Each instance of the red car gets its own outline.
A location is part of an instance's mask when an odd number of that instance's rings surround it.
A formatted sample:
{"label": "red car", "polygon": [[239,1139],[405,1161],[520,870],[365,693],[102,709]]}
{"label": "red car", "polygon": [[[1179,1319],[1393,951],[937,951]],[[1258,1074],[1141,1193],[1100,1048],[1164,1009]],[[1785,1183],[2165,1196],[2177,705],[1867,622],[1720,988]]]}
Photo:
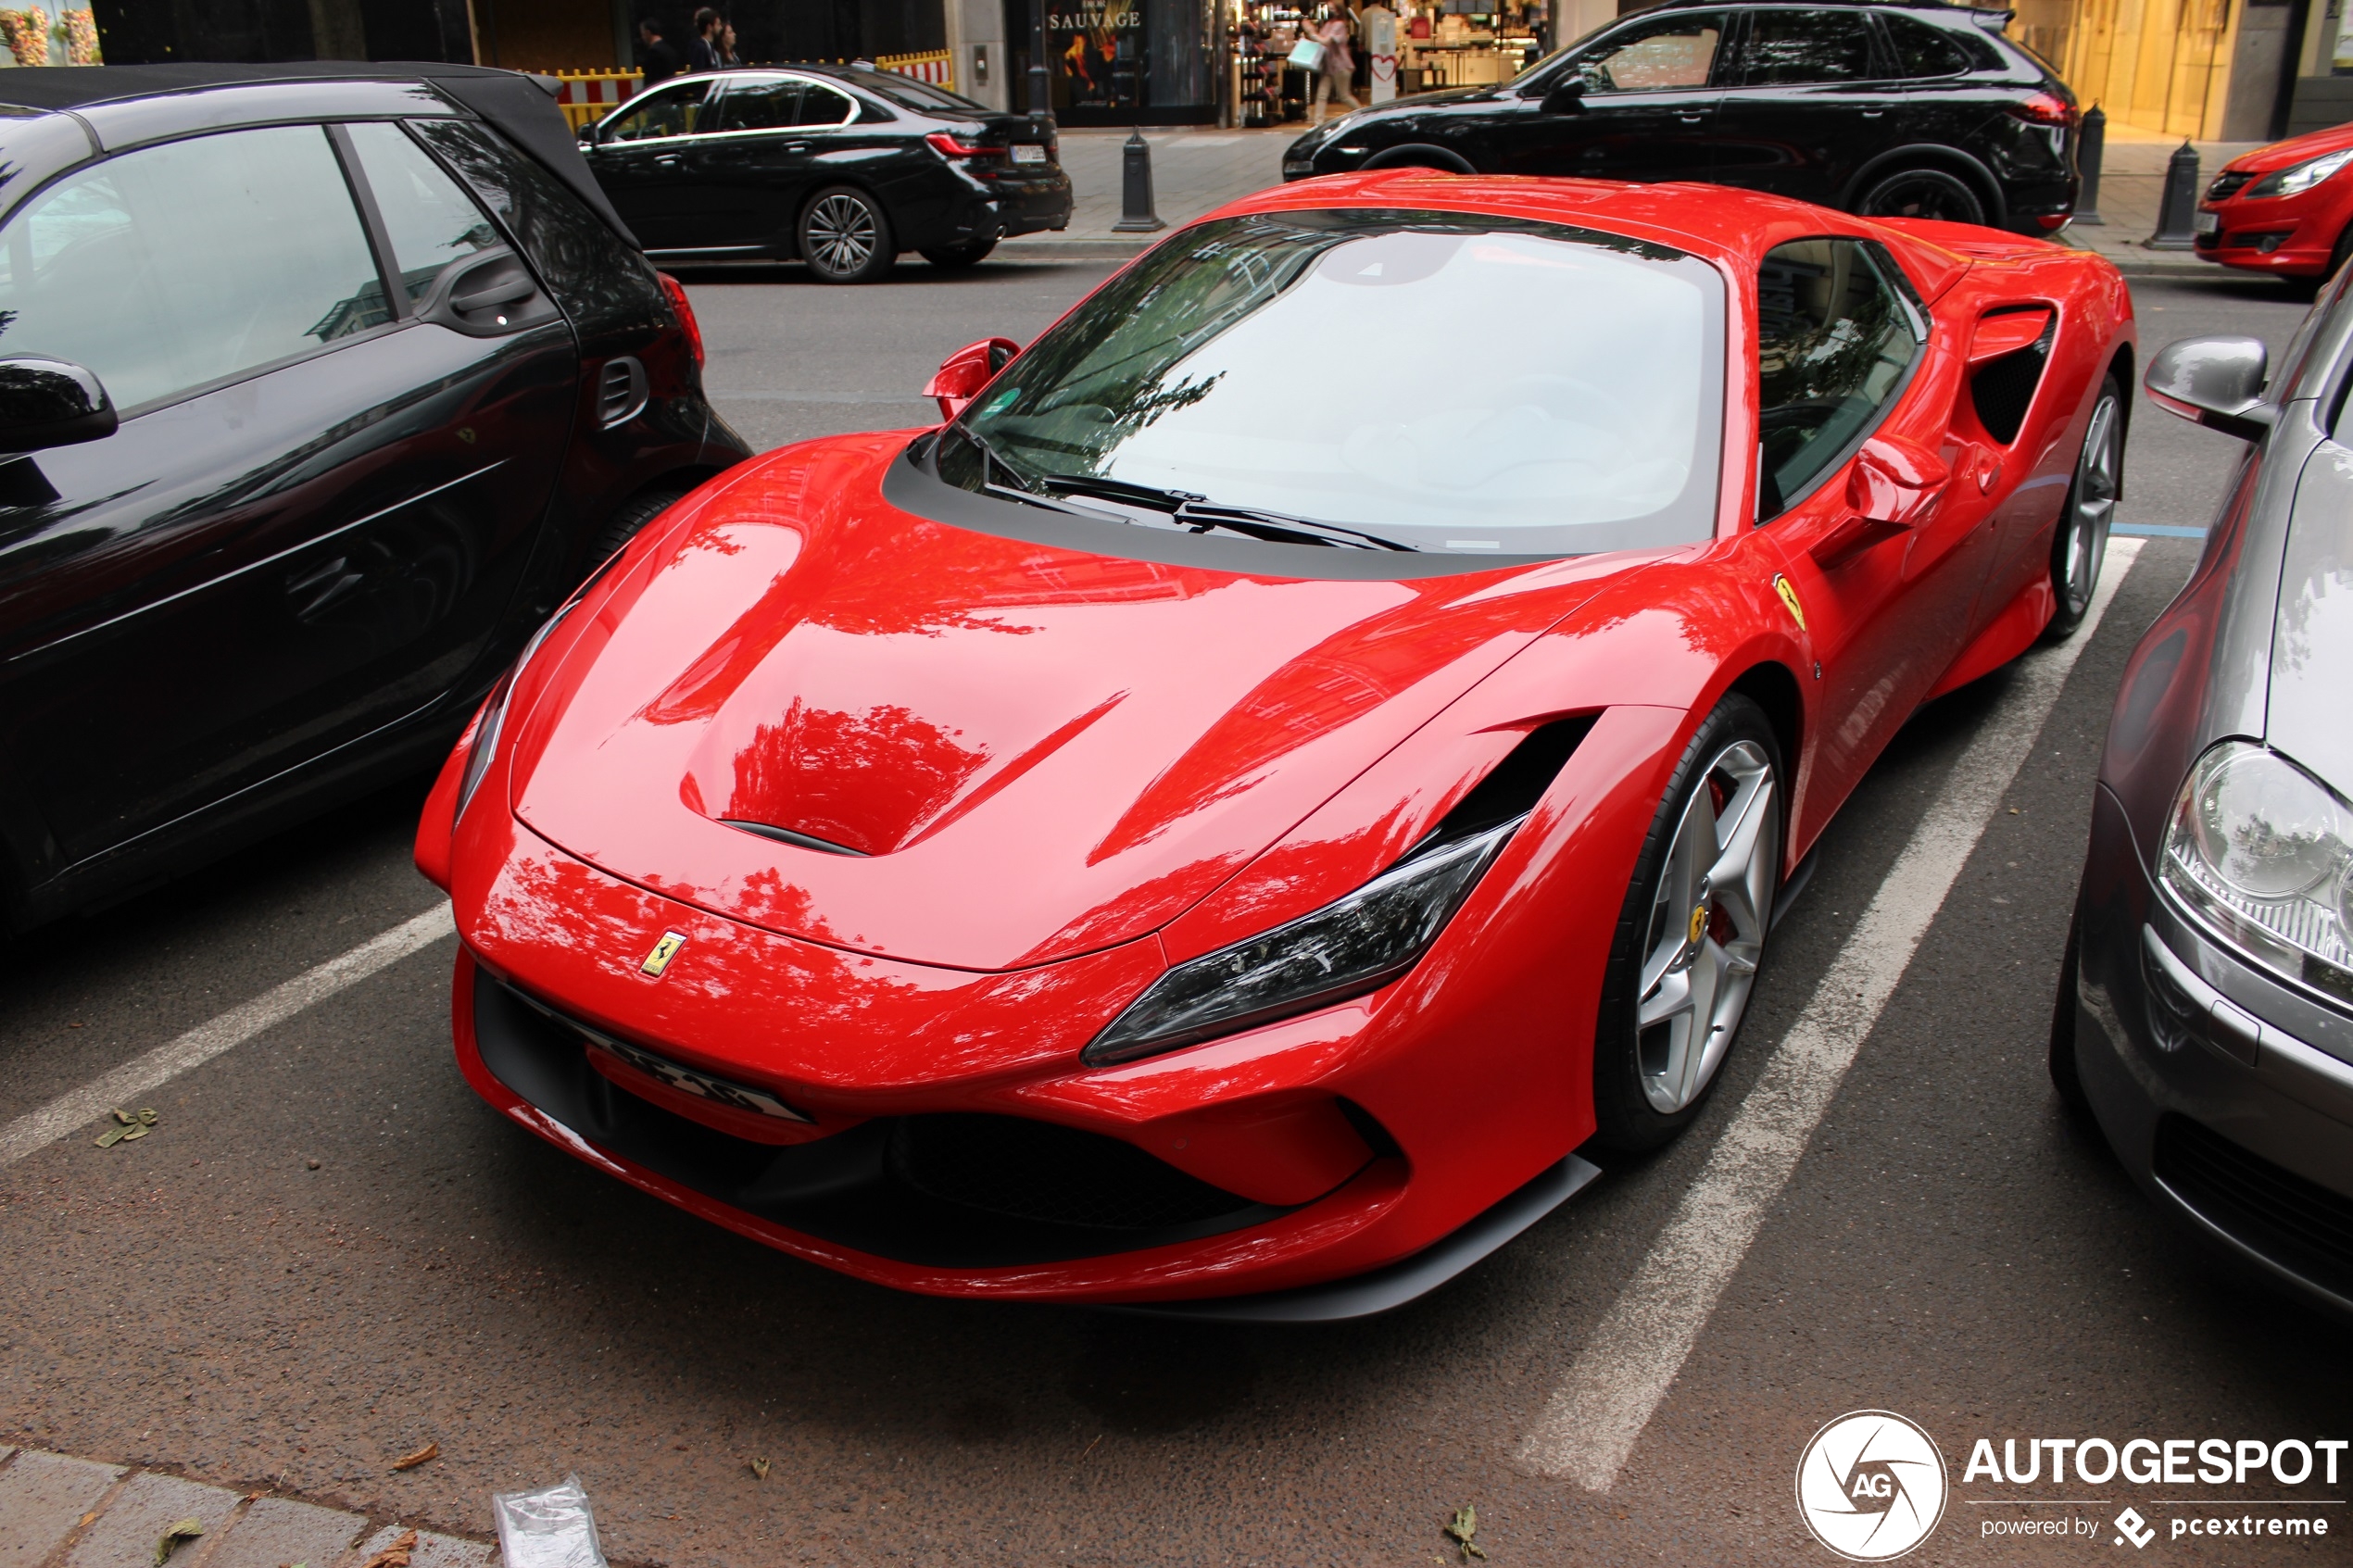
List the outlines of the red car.
{"label": "red car", "polygon": [[1597,1173],[1579,1153],[1656,1147],[1693,1120],[1730,1050],[1771,930],[1827,822],[1912,709],[2081,621],[2114,508],[2133,336],[2125,285],[2098,257],[1974,227],[1857,219],[1760,194],[1396,171],[1269,189],[1173,233],[1023,350],[998,339],[953,356],[933,383],[946,423],[787,446],[730,471],[659,519],[550,623],[451,758],[425,809],[417,859],[456,905],[456,1052],[478,1092],[518,1123],[643,1191],[797,1256],[906,1290],[1290,1320],[1353,1316],[1410,1299],[1499,1247]]}
{"label": "red car", "polygon": [[2230,161],[2208,187],[2196,221],[2197,256],[2228,266],[2310,279],[2331,277],[2353,251],[2353,176],[2339,177],[2353,161],[2353,123],[2309,133],[2268,145]]}

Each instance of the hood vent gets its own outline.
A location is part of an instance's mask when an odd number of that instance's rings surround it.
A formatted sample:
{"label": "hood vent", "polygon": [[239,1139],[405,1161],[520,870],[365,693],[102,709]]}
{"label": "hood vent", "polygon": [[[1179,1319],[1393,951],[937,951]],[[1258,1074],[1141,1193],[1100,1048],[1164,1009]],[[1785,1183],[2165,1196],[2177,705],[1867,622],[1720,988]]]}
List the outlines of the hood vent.
{"label": "hood vent", "polygon": [[870,858],[868,852],[795,831],[764,823],[735,819],[719,819],[725,825],[775,841],[803,848],[855,858]]}
{"label": "hood vent", "polygon": [[1986,362],[1976,369],[1969,383],[1974,410],[1984,430],[2004,446],[2016,441],[2032,404],[2055,338],[2056,314],[2041,334],[2032,345]]}
{"label": "hood vent", "polygon": [[598,385],[598,418],[601,428],[610,430],[632,420],[644,410],[648,399],[648,384],[645,368],[635,357],[622,356],[607,362],[600,374]]}
{"label": "hood vent", "polygon": [[1485,831],[1529,813],[1598,719],[1591,714],[1548,721],[1533,729],[1464,797],[1416,848],[1416,853]]}

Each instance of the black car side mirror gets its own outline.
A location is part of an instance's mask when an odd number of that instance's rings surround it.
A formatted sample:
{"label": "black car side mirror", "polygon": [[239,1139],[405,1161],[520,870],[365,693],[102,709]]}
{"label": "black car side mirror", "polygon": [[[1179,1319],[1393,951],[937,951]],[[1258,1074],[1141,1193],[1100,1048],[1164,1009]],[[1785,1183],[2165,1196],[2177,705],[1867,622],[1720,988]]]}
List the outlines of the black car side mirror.
{"label": "black car side mirror", "polygon": [[2261,340],[2246,336],[2225,335],[2183,339],[2169,345],[2153,357],[2144,381],[2151,400],[2171,413],[2220,432],[2248,440],[2260,439],[2271,428],[2273,413],[2262,399],[2268,370],[2268,348]]}
{"label": "black car side mirror", "polygon": [[576,140],[585,145],[595,146],[598,141],[597,122],[591,120],[582,124],[576,131]]}
{"label": "black car side mirror", "polygon": [[101,439],[116,433],[118,414],[95,373],[79,365],[37,355],[0,358],[0,455],[16,455]]}
{"label": "black car side mirror", "polygon": [[1580,73],[1571,72],[1546,92],[1540,106],[1541,113],[1558,114],[1583,112],[1582,100],[1590,85]]}

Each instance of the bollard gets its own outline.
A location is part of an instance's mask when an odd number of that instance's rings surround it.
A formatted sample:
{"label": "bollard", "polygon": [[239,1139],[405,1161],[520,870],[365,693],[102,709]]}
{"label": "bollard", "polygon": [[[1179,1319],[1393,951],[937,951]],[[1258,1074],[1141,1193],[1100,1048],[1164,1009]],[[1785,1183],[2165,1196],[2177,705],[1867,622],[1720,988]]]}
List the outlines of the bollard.
{"label": "bollard", "polygon": [[1154,212],[1150,148],[1137,128],[1123,148],[1123,215],[1113,227],[1114,232],[1145,232],[1158,231],[1165,226]]}
{"label": "bollard", "polygon": [[2189,250],[2195,247],[2193,226],[2198,194],[2199,157],[2187,139],[2169,160],[2161,194],[2158,230],[2145,244],[2145,248],[2163,250]]}
{"label": "bollard", "polygon": [[2078,207],[2071,219],[2074,223],[2088,225],[2104,225],[2105,220],[2098,211],[2098,197],[2103,157],[2106,116],[2097,103],[2082,117],[2078,153],[2081,182]]}

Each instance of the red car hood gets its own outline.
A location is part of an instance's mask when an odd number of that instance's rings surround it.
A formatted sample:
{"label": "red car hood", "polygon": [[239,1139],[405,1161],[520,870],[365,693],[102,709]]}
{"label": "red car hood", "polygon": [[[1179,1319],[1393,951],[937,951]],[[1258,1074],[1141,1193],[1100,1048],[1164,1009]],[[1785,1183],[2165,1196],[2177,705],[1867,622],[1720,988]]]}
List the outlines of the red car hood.
{"label": "red car hood", "polygon": [[[1049,547],[935,523],[888,506],[878,485],[904,434],[838,438],[785,450],[736,470],[584,605],[517,692],[512,801],[532,830],[610,873],[752,925],[835,946],[950,968],[1004,971],[1069,957],[1148,934],[1199,900],[1362,771],[1637,558],[1599,558],[1411,581],[1304,581],[1156,564]],[[759,837],[725,819],[791,830],[860,853],[840,855]]]}
{"label": "red car hood", "polygon": [[2261,147],[2229,161],[2226,169],[2263,173],[2278,170],[2353,144],[2353,124],[2346,124],[2309,132]]}

